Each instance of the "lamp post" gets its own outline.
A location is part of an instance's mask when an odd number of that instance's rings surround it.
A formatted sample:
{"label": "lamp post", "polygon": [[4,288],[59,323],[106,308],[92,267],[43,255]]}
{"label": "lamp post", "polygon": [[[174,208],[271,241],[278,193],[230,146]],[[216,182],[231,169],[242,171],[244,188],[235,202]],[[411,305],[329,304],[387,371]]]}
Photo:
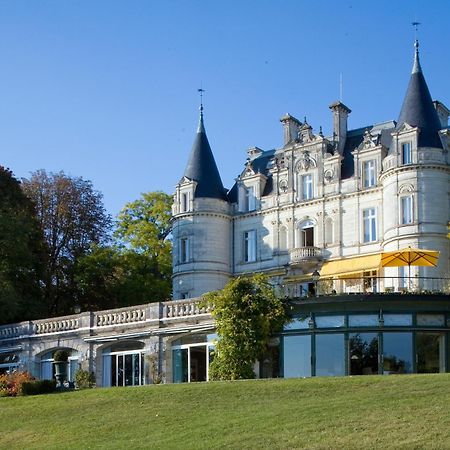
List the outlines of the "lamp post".
{"label": "lamp post", "polygon": [[317,285],[320,278],[320,274],[316,268],[312,274],[312,279],[314,283],[315,295],[317,298],[318,294]]}

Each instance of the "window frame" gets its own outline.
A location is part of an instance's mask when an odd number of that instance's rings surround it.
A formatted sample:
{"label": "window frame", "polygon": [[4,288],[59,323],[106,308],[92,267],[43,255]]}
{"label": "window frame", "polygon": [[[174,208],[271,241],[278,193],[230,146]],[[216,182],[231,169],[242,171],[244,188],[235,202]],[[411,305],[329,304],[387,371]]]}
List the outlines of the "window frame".
{"label": "window frame", "polygon": [[364,161],[362,165],[363,167],[363,186],[364,188],[368,188],[376,186],[376,160],[374,159],[369,159],[371,160]]}
{"label": "window frame", "polygon": [[190,260],[190,241],[189,237],[185,236],[184,236],[180,238],[179,257],[179,262],[182,263],[188,263]]}
{"label": "window frame", "polygon": [[301,200],[312,200],[314,197],[313,180],[313,176],[310,172],[306,174],[302,174],[300,177],[301,185]]}
{"label": "window frame", "polygon": [[414,223],[414,200],[413,195],[405,195],[400,197],[400,225],[408,225]]}
{"label": "window frame", "polygon": [[[401,156],[402,164],[412,164],[412,147],[411,142],[404,142],[402,143],[401,144]],[[404,150],[407,149],[407,151]]]}
{"label": "window frame", "polygon": [[251,229],[253,230],[248,230],[243,233],[243,260],[245,263],[249,263],[256,262],[256,258],[257,248],[256,238],[257,234],[255,229]]}
{"label": "window frame", "polygon": [[363,235],[362,237],[363,243],[369,243],[376,242],[378,238],[377,235],[377,207],[371,207],[369,208],[363,209],[362,214],[363,230]]}

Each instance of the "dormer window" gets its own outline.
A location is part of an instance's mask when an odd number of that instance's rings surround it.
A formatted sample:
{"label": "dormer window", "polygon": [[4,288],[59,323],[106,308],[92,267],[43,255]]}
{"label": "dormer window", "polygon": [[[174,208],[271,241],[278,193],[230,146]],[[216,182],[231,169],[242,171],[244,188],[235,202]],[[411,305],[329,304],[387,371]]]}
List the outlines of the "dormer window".
{"label": "dormer window", "polygon": [[411,164],[412,162],[412,158],[411,143],[407,142],[408,143],[404,143],[401,145],[402,153],[401,151],[402,160],[402,164]]}
{"label": "dormer window", "polygon": [[244,202],[245,200],[244,207],[244,211],[252,211],[256,209],[256,205],[255,190],[253,186],[249,186],[245,188],[245,195]]}
{"label": "dormer window", "polygon": [[370,161],[365,161],[363,164],[363,185],[366,189],[367,188],[375,186],[376,182],[375,169],[375,160],[368,160]]}
{"label": "dormer window", "polygon": [[189,194],[187,193],[182,193],[181,196],[181,212],[185,212],[189,211]]}

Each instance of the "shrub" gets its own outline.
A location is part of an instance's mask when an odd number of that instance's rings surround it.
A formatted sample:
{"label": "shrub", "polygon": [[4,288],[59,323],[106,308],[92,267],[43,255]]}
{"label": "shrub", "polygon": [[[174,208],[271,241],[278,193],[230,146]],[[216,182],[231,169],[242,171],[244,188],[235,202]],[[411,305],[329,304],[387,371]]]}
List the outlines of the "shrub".
{"label": "shrub", "polygon": [[80,389],[92,388],[95,384],[95,376],[93,372],[90,372],[86,370],[79,369],[75,374],[75,383],[77,388]]}
{"label": "shrub", "polygon": [[34,380],[32,381],[27,381],[22,384],[22,395],[35,395],[44,394],[52,392],[56,390],[56,380]]}
{"label": "shrub", "polygon": [[33,380],[33,378],[28,372],[24,371],[16,371],[12,373],[0,375],[0,397],[13,396],[21,395],[23,383],[29,381]]}
{"label": "shrub", "polygon": [[55,362],[67,362],[69,357],[69,352],[66,350],[58,350],[54,353],[53,358]]}

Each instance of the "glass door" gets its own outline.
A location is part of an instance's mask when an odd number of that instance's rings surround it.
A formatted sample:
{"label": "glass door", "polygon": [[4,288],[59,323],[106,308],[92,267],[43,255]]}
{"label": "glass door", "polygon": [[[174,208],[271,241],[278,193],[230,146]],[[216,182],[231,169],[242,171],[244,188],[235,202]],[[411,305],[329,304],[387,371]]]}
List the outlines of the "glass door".
{"label": "glass door", "polygon": [[416,353],[417,373],[434,373],[445,372],[444,336],[442,333],[424,332],[417,332],[416,337]]}
{"label": "glass door", "polygon": [[173,383],[191,382],[208,381],[208,377],[209,365],[212,359],[213,349],[213,345],[207,344],[190,344],[186,345],[176,346],[172,347],[173,363]]}
{"label": "glass door", "polygon": [[378,354],[379,342],[377,333],[351,333],[349,336],[349,375],[365,375],[378,374],[379,369],[378,362],[379,357]]}

